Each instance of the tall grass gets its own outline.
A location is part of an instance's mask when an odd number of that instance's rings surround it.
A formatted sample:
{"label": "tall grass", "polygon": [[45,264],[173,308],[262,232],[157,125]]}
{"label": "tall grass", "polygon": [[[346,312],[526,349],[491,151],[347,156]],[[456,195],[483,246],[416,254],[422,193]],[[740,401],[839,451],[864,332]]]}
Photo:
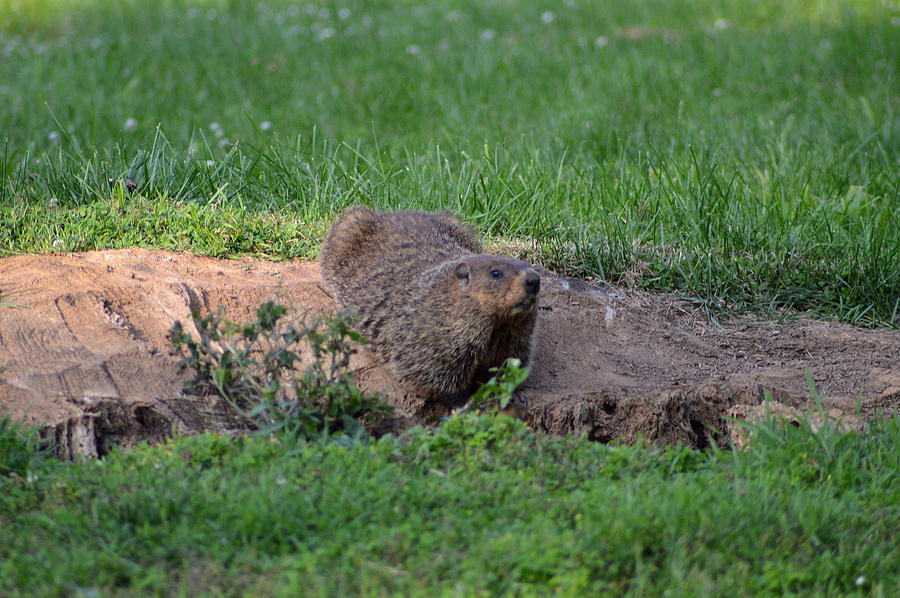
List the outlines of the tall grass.
{"label": "tall grass", "polygon": [[547,265],[579,275],[680,292],[716,310],[750,309],[767,313],[789,307],[864,325],[898,326],[900,304],[900,92],[896,56],[900,50],[900,11],[890,4],[858,1],[801,3],[695,2],[564,3],[436,2],[420,6],[378,2],[295,4],[284,2],[40,2],[24,0],[0,9],[0,135],[5,146],[0,164],[0,253],[146,245],[220,255],[251,253],[280,258],[313,257],[328,220],[342,207],[359,201],[382,207],[450,208],[492,236],[533,239]]}

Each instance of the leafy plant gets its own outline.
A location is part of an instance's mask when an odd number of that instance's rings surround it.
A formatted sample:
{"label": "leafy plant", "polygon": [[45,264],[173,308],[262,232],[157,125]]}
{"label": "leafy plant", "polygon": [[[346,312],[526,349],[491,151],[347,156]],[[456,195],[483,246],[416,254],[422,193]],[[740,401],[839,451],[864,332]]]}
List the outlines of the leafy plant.
{"label": "leafy plant", "polygon": [[530,373],[530,368],[522,365],[518,358],[508,358],[502,366],[494,367],[489,370],[494,374],[487,382],[483,383],[471,397],[469,405],[479,408],[492,407],[495,411],[498,407],[502,410],[507,408],[512,398],[514,391],[523,383]]}
{"label": "leafy plant", "polygon": [[15,422],[6,414],[0,420],[0,476],[9,476],[13,474],[24,477],[46,458],[48,451],[47,447],[42,445],[37,430]]}
{"label": "leafy plant", "polygon": [[[313,319],[309,324],[303,317],[297,327],[282,321],[288,309],[269,300],[258,308],[256,321],[245,324],[232,322],[218,313],[202,317],[196,313],[191,316],[199,333],[199,341],[187,333],[180,322],[176,322],[168,334],[174,349],[183,358],[183,366],[194,371],[194,377],[186,383],[186,390],[196,394],[215,393],[239,410],[250,425],[264,435],[279,433],[291,438],[310,438],[339,431],[354,437],[366,434],[364,424],[377,425],[391,409],[376,397],[365,396],[356,386],[349,366],[356,344],[364,342],[361,336],[350,329],[353,315],[347,312]],[[312,361],[303,368],[299,346],[308,345]]]}

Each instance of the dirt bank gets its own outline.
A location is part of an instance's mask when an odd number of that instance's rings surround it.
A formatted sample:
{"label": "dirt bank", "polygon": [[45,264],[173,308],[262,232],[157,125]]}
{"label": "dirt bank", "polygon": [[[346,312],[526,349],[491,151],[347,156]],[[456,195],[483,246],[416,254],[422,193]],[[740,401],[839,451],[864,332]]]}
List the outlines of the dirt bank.
{"label": "dirt bank", "polygon": [[[770,391],[784,414],[812,406],[804,372],[808,367],[829,411],[853,423],[896,407],[900,399],[900,334],[803,319],[776,324],[742,317],[717,328],[689,304],[669,296],[590,286],[580,281],[547,274],[542,288],[541,325],[533,373],[520,395],[523,416],[536,429],[553,433],[584,432],[597,441],[632,440],[639,434],[659,442],[684,442],[703,448],[710,433],[740,440],[739,431],[724,418],[760,414],[764,391]],[[51,428],[64,455],[102,455],[113,445],[129,446],[142,440],[159,440],[175,431],[186,434],[209,430],[232,431],[239,423],[215,399],[184,395],[176,360],[170,354],[166,334],[175,320],[189,323],[191,310],[210,311],[222,307],[232,320],[249,320],[260,303],[273,297],[286,305],[315,314],[335,309],[331,300],[320,287],[317,263],[216,259],[140,249],[62,255],[27,255],[0,259],[0,405],[16,417]],[[429,412],[418,400],[394,392],[387,373],[361,356],[360,385],[366,390],[383,390],[401,413],[414,419]]]}

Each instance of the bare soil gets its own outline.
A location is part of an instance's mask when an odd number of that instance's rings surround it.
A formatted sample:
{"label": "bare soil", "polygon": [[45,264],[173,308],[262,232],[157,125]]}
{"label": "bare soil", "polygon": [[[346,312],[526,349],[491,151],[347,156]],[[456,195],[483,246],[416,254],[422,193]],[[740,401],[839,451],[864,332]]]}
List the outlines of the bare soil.
{"label": "bare soil", "polygon": [[[632,441],[640,435],[656,442],[706,447],[710,441],[744,443],[743,429],[732,421],[763,415],[766,391],[774,398],[767,408],[789,420],[807,411],[822,419],[812,400],[804,372],[809,371],[823,399],[825,412],[856,428],[872,417],[892,414],[900,401],[900,333],[804,319],[773,323],[742,317],[715,326],[693,305],[670,296],[599,287],[544,271],[537,348],[532,374],[518,395],[515,411],[535,429],[558,435],[577,431],[601,442]],[[321,287],[317,263],[216,259],[141,249],[61,255],[26,255],[0,259],[0,406],[15,418],[43,426],[63,457],[104,455],[112,447],[159,441],[173,433],[234,432],[243,424],[215,397],[195,397],[182,392],[184,374],[171,354],[166,334],[177,319],[191,329],[190,312],[223,310],[231,320],[249,321],[260,303],[272,298],[301,312],[317,314],[335,310],[331,299]],[[363,352],[358,361],[360,386],[366,391],[380,391],[398,408],[398,425],[410,425],[443,412],[397,389],[387,372]]]}

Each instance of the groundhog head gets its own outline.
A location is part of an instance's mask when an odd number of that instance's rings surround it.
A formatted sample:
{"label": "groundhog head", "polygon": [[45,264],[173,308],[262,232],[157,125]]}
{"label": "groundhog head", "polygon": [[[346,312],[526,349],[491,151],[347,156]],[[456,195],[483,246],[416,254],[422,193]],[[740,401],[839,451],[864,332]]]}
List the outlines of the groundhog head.
{"label": "groundhog head", "polygon": [[470,257],[457,264],[454,271],[461,288],[470,296],[480,302],[482,309],[501,318],[532,312],[536,308],[540,285],[540,275],[527,263],[507,256],[480,255]]}

